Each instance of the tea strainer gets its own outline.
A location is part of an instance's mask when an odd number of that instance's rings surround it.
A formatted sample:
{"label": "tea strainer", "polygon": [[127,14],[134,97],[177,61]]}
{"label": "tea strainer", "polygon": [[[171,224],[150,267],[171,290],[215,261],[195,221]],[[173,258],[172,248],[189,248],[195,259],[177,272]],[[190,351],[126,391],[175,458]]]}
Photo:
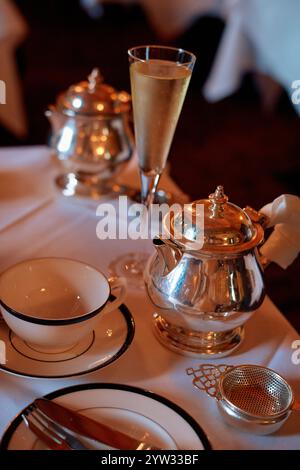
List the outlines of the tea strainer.
{"label": "tea strainer", "polygon": [[292,410],[300,410],[300,404],[295,402],[293,391],[289,384],[276,372],[266,367],[255,365],[240,365],[235,367],[226,365],[215,366],[210,364],[206,364],[201,366],[196,370],[191,368],[187,369],[187,375],[194,375],[193,383],[200,389],[217,399],[220,412],[227,422],[245,431],[252,432],[258,434],[269,434],[278,430],[290,415]]}

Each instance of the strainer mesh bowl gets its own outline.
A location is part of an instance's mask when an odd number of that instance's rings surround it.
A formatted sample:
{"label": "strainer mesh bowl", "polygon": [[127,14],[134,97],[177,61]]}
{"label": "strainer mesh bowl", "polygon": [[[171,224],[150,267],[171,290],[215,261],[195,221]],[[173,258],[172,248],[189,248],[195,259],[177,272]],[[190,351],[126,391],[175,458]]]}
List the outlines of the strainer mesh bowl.
{"label": "strainer mesh bowl", "polygon": [[240,366],[234,368],[225,374],[222,381],[222,390],[223,398],[244,412],[256,416],[263,416],[270,417],[280,413],[287,409],[291,403],[292,397],[291,389],[285,380],[272,370],[263,367],[249,366]]}

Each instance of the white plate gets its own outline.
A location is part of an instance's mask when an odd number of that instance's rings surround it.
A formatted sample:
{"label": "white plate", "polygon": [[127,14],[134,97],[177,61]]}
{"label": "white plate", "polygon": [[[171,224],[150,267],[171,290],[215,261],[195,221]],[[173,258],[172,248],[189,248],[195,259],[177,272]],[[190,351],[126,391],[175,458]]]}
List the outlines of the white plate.
{"label": "white plate", "polygon": [[89,373],[104,367],[117,359],[125,352],[132,341],[135,327],[133,318],[126,306],[123,303],[119,308],[113,312],[103,314],[101,322],[96,330],[73,347],[63,352],[51,354],[37,351],[27,344],[13,333],[7,326],[4,321],[0,321],[0,369],[16,375],[33,377],[38,378],[60,378],[71,377]]}
{"label": "white plate", "polygon": [[[146,440],[159,448],[167,450],[202,450],[210,448],[207,438],[200,426],[182,409],[170,401],[156,394],[134,387],[116,384],[81,384],[62,389],[47,395],[47,398],[111,426],[140,440]],[[24,424],[20,413],[9,426],[2,439],[0,450],[24,450],[47,449]]]}

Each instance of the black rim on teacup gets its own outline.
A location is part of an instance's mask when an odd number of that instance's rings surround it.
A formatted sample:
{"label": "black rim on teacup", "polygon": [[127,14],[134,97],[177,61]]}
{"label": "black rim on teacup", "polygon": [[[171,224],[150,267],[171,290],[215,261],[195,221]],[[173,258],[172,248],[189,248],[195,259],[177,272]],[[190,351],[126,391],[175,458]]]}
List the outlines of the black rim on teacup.
{"label": "black rim on teacup", "polygon": [[109,295],[104,303],[95,309],[84,314],[68,318],[50,319],[52,318],[41,318],[28,313],[23,313],[13,308],[4,301],[1,296],[1,289],[0,292],[0,305],[14,316],[27,322],[44,325],[65,325],[79,323],[93,317],[103,310],[108,301],[114,301],[116,297],[112,295],[109,282],[103,272],[88,264],[74,259],[54,257],[45,257],[43,258],[39,258],[22,261],[6,269],[0,276],[0,288],[1,286],[1,278],[18,267],[30,263],[34,263],[42,261],[65,261],[78,264],[83,266],[87,266],[95,272],[102,275],[104,281],[106,281],[109,291]]}

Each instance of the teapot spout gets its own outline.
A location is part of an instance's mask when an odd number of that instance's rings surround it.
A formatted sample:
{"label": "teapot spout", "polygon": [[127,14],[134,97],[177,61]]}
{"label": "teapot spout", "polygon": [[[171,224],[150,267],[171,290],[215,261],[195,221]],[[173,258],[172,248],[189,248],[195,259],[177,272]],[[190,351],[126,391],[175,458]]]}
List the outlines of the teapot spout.
{"label": "teapot spout", "polygon": [[58,133],[65,123],[66,118],[63,114],[58,112],[54,106],[50,105],[48,109],[45,111],[45,115],[48,119],[51,125],[52,129],[52,134],[54,134],[54,135]]}
{"label": "teapot spout", "polygon": [[177,265],[182,257],[182,253],[176,245],[169,240],[164,240],[158,236],[153,239],[153,243],[157,251],[160,262],[162,266],[163,275],[169,274]]}

